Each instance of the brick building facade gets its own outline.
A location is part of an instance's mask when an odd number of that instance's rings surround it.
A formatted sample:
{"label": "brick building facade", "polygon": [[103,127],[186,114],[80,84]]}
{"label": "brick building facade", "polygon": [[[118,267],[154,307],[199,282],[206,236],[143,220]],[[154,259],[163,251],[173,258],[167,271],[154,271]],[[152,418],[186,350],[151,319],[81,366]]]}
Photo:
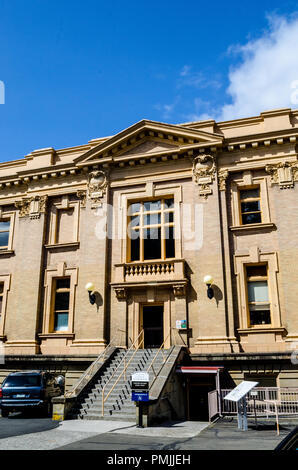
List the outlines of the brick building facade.
{"label": "brick building facade", "polygon": [[[130,347],[144,328],[143,347],[186,345],[193,363],[223,365],[235,383],[244,378],[259,375],[261,383],[275,383],[280,386],[297,386],[297,365],[289,358],[298,345],[297,285],[298,281],[298,161],[297,157],[298,111],[282,109],[262,113],[257,117],[218,123],[212,120],[174,125],[144,120],[111,137],[94,139],[85,145],[58,150],[46,148],[33,151],[22,159],[0,164],[0,336],[5,352],[5,364],[1,366],[3,377],[8,371],[37,365],[65,370],[69,385],[112,339],[119,346]],[[213,299],[208,297],[204,276],[212,276]],[[94,283],[95,303],[91,305],[85,285]]]}

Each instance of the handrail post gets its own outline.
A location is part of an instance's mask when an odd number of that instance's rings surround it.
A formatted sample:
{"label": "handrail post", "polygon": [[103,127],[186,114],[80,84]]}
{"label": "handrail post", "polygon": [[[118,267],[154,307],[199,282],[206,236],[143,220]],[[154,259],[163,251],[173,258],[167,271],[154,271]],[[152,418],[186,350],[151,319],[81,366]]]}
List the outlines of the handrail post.
{"label": "handrail post", "polygon": [[98,363],[103,359],[102,363],[103,361],[104,363],[106,353],[112,345],[114,340],[115,340],[115,337],[113,337],[110,342],[94,361],[86,370],[81,376],[78,381],[72,388],[72,389],[64,393],[64,397],[68,398],[72,396],[76,393],[78,387],[93,373],[93,370]]}
{"label": "handrail post", "polygon": [[[139,342],[140,338],[144,333],[143,329],[139,334],[137,338],[130,348],[127,350],[123,358],[118,366],[102,389],[102,416],[104,416],[104,406],[105,402],[119,381],[123,374],[126,378],[126,371],[136,352],[139,348],[140,347]],[[106,387],[111,380],[112,379],[119,368],[121,365],[123,361],[124,365],[124,369],[123,370],[118,377],[116,381],[112,386],[110,390],[107,394],[105,398],[104,396],[104,392]],[[130,358],[126,364],[126,357],[128,353],[136,344],[136,348],[135,351]]]}

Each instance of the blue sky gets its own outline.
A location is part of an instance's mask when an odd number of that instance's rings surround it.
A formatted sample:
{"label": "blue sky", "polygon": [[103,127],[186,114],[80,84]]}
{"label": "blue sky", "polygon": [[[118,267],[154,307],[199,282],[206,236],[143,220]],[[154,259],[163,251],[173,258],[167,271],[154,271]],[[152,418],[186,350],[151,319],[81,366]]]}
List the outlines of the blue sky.
{"label": "blue sky", "polygon": [[90,139],[114,134],[144,118],[171,123],[178,123],[212,117],[218,120],[223,120],[259,114],[262,110],[279,107],[298,108],[293,94],[298,83],[298,5],[292,1],[203,2],[192,0],[183,2],[174,0],[124,1],[105,2],[92,0],[79,1],[73,0],[0,0],[0,80],[5,86],[5,103],[0,105],[0,162],[20,158],[35,149],[52,146],[57,149],[86,143]]}

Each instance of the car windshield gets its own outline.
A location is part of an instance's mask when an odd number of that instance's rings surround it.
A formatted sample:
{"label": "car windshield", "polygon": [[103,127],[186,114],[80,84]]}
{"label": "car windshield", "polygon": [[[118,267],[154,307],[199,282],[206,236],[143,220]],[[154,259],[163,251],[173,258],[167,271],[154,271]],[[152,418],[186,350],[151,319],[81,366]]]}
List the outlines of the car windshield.
{"label": "car windshield", "polygon": [[7,378],[3,386],[3,388],[16,387],[31,387],[40,386],[41,384],[41,377],[38,375],[21,375],[19,376],[12,376]]}

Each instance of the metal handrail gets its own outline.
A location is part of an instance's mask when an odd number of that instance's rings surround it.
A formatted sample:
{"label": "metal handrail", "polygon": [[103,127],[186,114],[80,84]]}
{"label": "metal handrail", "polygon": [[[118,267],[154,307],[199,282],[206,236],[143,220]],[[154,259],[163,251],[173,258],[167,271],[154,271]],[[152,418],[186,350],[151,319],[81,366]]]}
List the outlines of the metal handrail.
{"label": "metal handrail", "polygon": [[150,388],[151,388],[156,379],[156,378],[158,375],[155,371],[153,365],[158,356],[158,355],[161,350],[163,357],[163,366],[167,360],[168,359],[170,354],[169,353],[165,360],[164,357],[164,351],[163,353],[164,346],[171,334],[171,330],[177,331],[176,330],[176,329],[172,327],[170,327],[169,332],[167,336],[158,350],[150,364],[148,368],[147,369],[147,373],[149,373],[151,368],[152,368],[154,374],[154,378],[150,386]]}
{"label": "metal handrail", "polygon": [[[76,392],[79,387],[84,380],[87,379],[86,382],[87,384],[90,379],[90,378],[93,374],[94,367],[100,362],[104,362],[102,360],[105,355],[110,348],[113,347],[113,343],[115,339],[115,337],[114,336],[110,342],[100,354],[92,363],[81,376],[78,381],[78,382],[74,384],[70,391],[64,393],[65,398],[71,398],[72,396],[76,396]],[[124,331],[119,329],[118,329],[118,331]]]}
{"label": "metal handrail", "polygon": [[156,375],[154,370],[153,365],[160,351],[162,351],[163,358],[163,362],[165,362],[164,359],[164,355],[163,351],[164,345],[168,339],[171,333],[171,327],[167,336],[157,351],[155,355],[148,368],[147,369],[147,373],[149,373],[151,366],[155,375]]}
{"label": "metal handrail", "polygon": [[[127,351],[124,357],[121,361],[108,381],[104,386],[102,390],[102,417],[104,417],[104,405],[109,396],[119,381],[123,374],[125,374],[125,379],[126,377],[126,371],[128,367],[134,356],[140,347],[140,343],[139,338],[140,340],[141,335],[143,335],[143,337],[142,341],[144,341],[144,331],[143,328],[135,341]],[[124,368],[120,375],[118,377],[116,381],[113,385],[111,389],[106,396],[104,395],[105,389],[110,382],[119,368],[122,364],[124,361]],[[131,349],[133,349],[136,343],[138,343],[135,349],[135,351],[132,355],[129,361],[126,364],[126,358]]]}

